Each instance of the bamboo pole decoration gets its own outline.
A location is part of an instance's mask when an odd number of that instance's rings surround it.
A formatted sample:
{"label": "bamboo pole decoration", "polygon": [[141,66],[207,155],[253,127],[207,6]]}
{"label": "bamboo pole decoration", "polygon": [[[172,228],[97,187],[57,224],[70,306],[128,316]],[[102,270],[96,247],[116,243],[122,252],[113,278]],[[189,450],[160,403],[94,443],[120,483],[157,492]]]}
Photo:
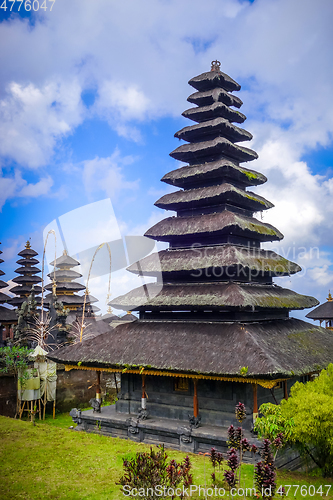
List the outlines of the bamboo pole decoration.
{"label": "bamboo pole decoration", "polygon": [[199,413],[198,399],[197,390],[198,379],[193,379],[194,387],[193,405],[194,417],[197,418]]}
{"label": "bamboo pole decoration", "polygon": [[91,272],[93,263],[98,252],[104,245],[107,245],[108,250],[109,254],[110,264],[109,278],[108,287],[108,292],[107,296],[111,295],[110,294],[111,282],[111,250],[109,245],[106,241],[98,246],[92,258],[88,274],[86,285],[86,291],[85,289],[83,308],[81,325],[80,336],[80,342],[82,342],[83,333],[84,325],[84,321],[86,302],[87,297],[88,293],[88,286]]}
{"label": "bamboo pole decoration", "polygon": [[258,407],[257,392],[257,388],[258,388],[257,384],[252,384],[253,390],[253,423],[258,417]]}

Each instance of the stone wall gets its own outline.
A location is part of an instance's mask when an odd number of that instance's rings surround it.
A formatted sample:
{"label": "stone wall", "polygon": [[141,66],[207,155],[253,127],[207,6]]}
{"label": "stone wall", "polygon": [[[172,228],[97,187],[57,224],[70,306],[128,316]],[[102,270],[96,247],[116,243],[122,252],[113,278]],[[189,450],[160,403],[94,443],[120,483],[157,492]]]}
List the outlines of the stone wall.
{"label": "stone wall", "polygon": [[14,417],[16,410],[16,386],[13,375],[4,374],[0,374],[0,414],[5,416]]}
{"label": "stone wall", "polygon": [[[74,407],[81,408],[85,408],[89,406],[89,400],[95,396],[96,388],[94,384],[96,380],[96,371],[74,370],[66,372],[63,365],[57,365],[57,386],[56,409],[62,412],[70,411]],[[14,417],[16,409],[16,387],[13,375],[0,374],[0,414],[6,416]],[[101,383],[102,397],[112,401],[116,395],[116,387],[113,373],[101,372]],[[120,388],[120,382],[119,375],[117,375],[118,383],[118,391]],[[52,409],[52,403],[50,403],[50,412]]]}

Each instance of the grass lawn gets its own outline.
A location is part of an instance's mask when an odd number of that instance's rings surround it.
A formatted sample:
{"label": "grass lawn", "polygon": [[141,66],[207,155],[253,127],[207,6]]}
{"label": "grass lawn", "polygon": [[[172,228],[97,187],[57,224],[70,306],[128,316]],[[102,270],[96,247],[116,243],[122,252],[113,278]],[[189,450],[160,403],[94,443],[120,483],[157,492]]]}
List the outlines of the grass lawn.
{"label": "grass lawn", "polygon": [[[133,457],[137,451],[149,450],[149,446],[131,441],[74,431],[67,428],[73,423],[69,415],[60,415],[54,420],[48,417],[45,422],[36,421],[36,427],[31,422],[14,420],[0,415],[0,437],[1,441],[0,460],[1,477],[0,484],[0,499],[11,500],[67,499],[72,500],[117,500],[128,498],[122,494],[121,487],[115,484],[122,474],[122,459]],[[278,484],[288,485],[305,485],[302,495],[300,490],[294,497],[295,488],[291,488],[286,499],[333,499],[333,479],[325,479],[298,473],[278,472]],[[190,458],[193,465],[194,484],[211,486],[210,476],[212,469],[207,457],[191,454]],[[246,487],[250,489],[253,485],[253,466],[245,465],[243,471]],[[182,460],[186,454],[171,450],[167,450],[169,459]],[[313,488],[309,489],[310,485],[314,486],[316,491],[323,484],[322,494],[313,494]],[[205,496],[192,495],[192,499],[205,498]],[[323,485],[331,485],[331,491],[326,495],[328,488]],[[227,491],[224,498],[228,498]],[[282,498],[278,494],[275,498]],[[244,498],[236,496],[232,498]]]}

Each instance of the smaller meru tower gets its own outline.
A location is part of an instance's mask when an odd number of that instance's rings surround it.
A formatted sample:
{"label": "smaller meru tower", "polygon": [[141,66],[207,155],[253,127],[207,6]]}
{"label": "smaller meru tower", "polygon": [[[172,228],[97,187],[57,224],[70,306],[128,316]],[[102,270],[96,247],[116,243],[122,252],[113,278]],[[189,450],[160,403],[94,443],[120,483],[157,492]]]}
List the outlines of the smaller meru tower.
{"label": "smaller meru tower", "polygon": [[32,249],[29,241],[27,241],[24,249],[17,254],[21,258],[16,262],[20,266],[14,272],[20,275],[12,279],[13,282],[17,283],[17,286],[11,288],[9,292],[14,293],[18,296],[11,299],[7,302],[15,307],[21,308],[22,305],[28,298],[32,291],[32,287],[34,289],[36,304],[41,305],[41,297],[37,295],[41,294],[42,288],[39,284],[42,280],[38,275],[41,271],[38,267],[34,267],[40,263],[35,257],[39,254]]}
{"label": "smaller meru tower", "polygon": [[[122,372],[122,390],[114,410],[105,410],[105,427],[114,435],[125,435],[150,442],[164,442],[171,446],[199,451],[223,441],[221,429],[235,423],[234,408],[239,401],[244,403],[251,418],[246,419],[245,424],[249,430],[261,403],[281,400],[298,377],[308,376],[327,366],[333,357],[333,337],[330,331],[290,317],[289,312],[318,305],[317,299],[277,286],[272,278],[298,273],[300,267],[271,251],[266,251],[261,247],[265,242],[282,240],[283,236],[278,229],[256,218],[253,214],[271,208],[273,204],[249,189],[267,181],[263,175],[242,165],[257,158],[256,152],[242,145],[253,137],[240,126],[247,118],[239,110],[243,102],[232,93],[240,90],[240,85],[220,70],[220,63],[214,60],[211,70],[191,79],[189,83],[195,90],[187,100],[195,105],[182,114],[193,122],[174,135],[185,142],[171,153],[172,157],[187,164],[166,174],[161,180],[180,189],[161,198],[155,204],[162,209],[175,211],[177,216],[167,217],[146,232],[146,237],[169,243],[169,249],[147,257],[129,267],[129,272],[162,278],[163,289],[159,292],[161,283],[145,285],[113,300],[110,305],[118,309],[139,311],[139,320],[118,326],[112,332],[98,337],[94,340],[58,351],[53,358],[76,369],[79,361],[81,368]],[[141,422],[136,424],[127,418],[136,414]],[[89,418],[82,417],[85,427],[89,429]],[[148,412],[149,419],[141,421]]]}

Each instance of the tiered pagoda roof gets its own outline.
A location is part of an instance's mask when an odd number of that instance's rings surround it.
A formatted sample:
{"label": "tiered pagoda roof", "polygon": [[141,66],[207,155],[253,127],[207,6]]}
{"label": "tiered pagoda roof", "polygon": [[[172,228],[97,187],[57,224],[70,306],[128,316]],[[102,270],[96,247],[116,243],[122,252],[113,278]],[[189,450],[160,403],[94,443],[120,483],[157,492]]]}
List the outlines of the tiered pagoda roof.
{"label": "tiered pagoda roof", "polygon": [[321,325],[321,321],[325,321],[327,326],[325,327],[328,328],[333,329],[333,299],[331,294],[330,291],[327,298],[327,302],[321,304],[306,315],[306,317],[315,320],[319,320]]}
{"label": "tiered pagoda roof", "polygon": [[41,293],[42,289],[39,284],[42,280],[37,274],[41,272],[39,268],[34,266],[39,265],[39,261],[35,257],[39,254],[32,249],[29,241],[27,241],[24,249],[17,254],[21,257],[17,262],[20,266],[15,271],[19,276],[13,279],[13,282],[17,283],[17,286],[11,288],[10,292],[14,293],[18,296],[9,300],[8,303],[16,307],[21,307],[22,303],[28,299],[33,287],[35,294],[35,300],[39,306],[41,303],[41,298],[37,295]]}
{"label": "tiered pagoda roof", "polygon": [[238,144],[253,138],[251,134],[237,125],[243,123],[247,117],[236,109],[241,107],[242,101],[231,93],[240,89],[240,85],[220,71],[219,63],[215,61],[210,71],[191,79],[188,83],[197,90],[187,100],[196,105],[182,114],[195,122],[176,133],[175,137],[187,141],[171,153],[172,157],[188,164],[166,174],[161,180],[180,189],[159,199],[155,204],[160,208],[176,211],[177,215],[162,220],[148,230],[144,235],[157,241],[169,241],[169,249],[159,252],[159,267],[154,256],[149,256],[130,266],[127,270],[139,275],[162,277],[163,287],[161,291],[161,283],[145,285],[113,300],[110,305],[118,309],[139,311],[140,319],[131,323],[120,325],[109,335],[99,337],[99,345],[79,345],[62,350],[55,355],[58,361],[75,365],[78,358],[83,366],[115,367],[133,365],[149,368],[150,373],[167,370],[185,373],[216,374],[240,377],[240,368],[248,367],[247,379],[258,375],[273,378],[305,373],[326,367],[333,355],[333,339],[326,330],[289,317],[289,311],[313,307],[319,303],[315,298],[302,295],[274,284],[273,278],[297,273],[301,267],[275,253],[261,249],[262,242],[282,240],[283,236],[278,229],[256,218],[253,214],[273,207],[272,203],[247,188],[267,182],[265,176],[240,164],[257,159],[255,151]]}
{"label": "tiered pagoda roof", "polygon": [[[10,300],[10,296],[9,296],[5,294],[0,291],[0,304],[8,302]],[[0,280],[0,289],[2,289],[8,287],[8,285],[6,281]],[[0,276],[2,276],[5,274],[1,269],[0,272]],[[0,263],[3,263],[4,261],[1,257],[0,259]],[[0,249],[0,255],[3,253]]]}
{"label": "tiered pagoda roof", "polygon": [[[17,318],[16,313],[13,309],[10,309],[1,305],[0,306],[0,324],[8,323],[17,322]],[[8,303],[11,298],[11,297],[4,293],[0,291],[0,304]],[[6,281],[0,280],[0,290],[4,288],[8,287],[8,285]],[[5,274],[1,269],[0,272],[0,276],[3,276]],[[1,257],[0,259],[0,263],[1,265],[4,261]],[[0,255],[3,253],[0,249]]]}
{"label": "tiered pagoda roof", "polygon": [[[84,285],[75,280],[82,277],[82,274],[72,269],[80,265],[78,261],[68,255],[66,249],[62,256],[49,264],[55,267],[56,269],[47,275],[53,281],[44,287],[52,292],[45,296],[45,302],[46,304],[50,303],[53,289],[55,284],[56,288],[55,288],[57,299],[62,302],[64,306],[71,311],[82,311],[84,302],[84,295],[79,295],[76,293],[87,289]],[[92,310],[92,306],[90,304],[97,301],[97,299],[88,295],[86,301],[86,309]]]}

